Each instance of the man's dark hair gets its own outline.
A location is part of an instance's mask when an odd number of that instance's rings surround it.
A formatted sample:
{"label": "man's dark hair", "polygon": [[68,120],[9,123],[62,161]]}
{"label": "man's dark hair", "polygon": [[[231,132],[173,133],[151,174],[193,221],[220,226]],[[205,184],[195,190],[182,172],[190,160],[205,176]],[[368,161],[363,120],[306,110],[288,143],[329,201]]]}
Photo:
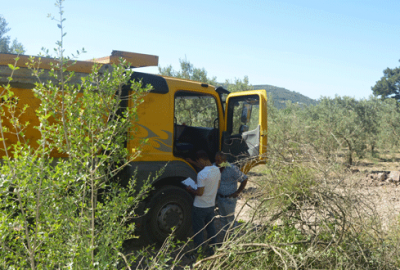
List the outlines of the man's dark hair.
{"label": "man's dark hair", "polygon": [[204,150],[200,150],[196,152],[196,159],[210,160],[209,159],[209,157],[207,153]]}

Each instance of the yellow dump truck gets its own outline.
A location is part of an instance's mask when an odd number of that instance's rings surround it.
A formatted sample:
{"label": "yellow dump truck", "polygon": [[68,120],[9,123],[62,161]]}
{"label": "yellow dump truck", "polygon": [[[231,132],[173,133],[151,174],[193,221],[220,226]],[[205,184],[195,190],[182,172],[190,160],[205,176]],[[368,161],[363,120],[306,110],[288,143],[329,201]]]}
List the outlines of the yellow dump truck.
{"label": "yellow dump truck", "polygon": [[[227,154],[230,162],[238,162],[245,173],[255,165],[263,162],[266,154],[267,138],[267,98],[265,90],[258,90],[230,93],[222,87],[216,87],[203,83],[187,80],[138,72],[133,72],[132,80],[141,80],[144,85],[150,84],[154,87],[144,98],[144,102],[139,106],[137,128],[133,139],[126,142],[129,152],[136,147],[140,139],[147,138],[149,142],[142,149],[142,155],[131,163],[124,172],[125,177],[130,177],[137,170],[137,181],[142,181],[164,167],[163,173],[152,182],[154,190],[146,201],[145,207],[150,209],[147,215],[139,221],[141,229],[154,240],[163,241],[170,232],[172,227],[176,227],[176,235],[181,238],[186,237],[191,227],[191,215],[192,198],[181,185],[181,181],[189,177],[195,180],[197,173],[195,168],[185,160],[193,157],[197,150],[206,150],[212,162],[216,152],[221,150]],[[27,112],[20,121],[31,123],[25,134],[35,148],[40,135],[34,127],[40,124],[35,112],[40,102],[34,95],[32,89],[36,81],[24,64],[28,61],[28,56],[20,55],[19,68],[13,75],[11,86],[19,101],[18,106],[30,105]],[[113,63],[117,63],[120,57],[125,58],[132,68],[148,66],[158,66],[158,56],[117,51],[113,51],[111,56],[95,59],[91,61],[79,61],[68,69],[75,72],[77,81],[91,72],[93,62],[101,63],[103,68],[107,68]],[[15,54],[0,54],[0,87],[6,83],[11,71],[7,64],[14,64]],[[51,68],[50,64],[55,59],[43,58],[40,67],[45,70]],[[6,140],[8,144],[16,143],[16,138],[10,137]],[[63,154],[54,153],[55,159]],[[133,106],[129,100],[125,106]],[[0,151],[0,158],[5,154]]]}

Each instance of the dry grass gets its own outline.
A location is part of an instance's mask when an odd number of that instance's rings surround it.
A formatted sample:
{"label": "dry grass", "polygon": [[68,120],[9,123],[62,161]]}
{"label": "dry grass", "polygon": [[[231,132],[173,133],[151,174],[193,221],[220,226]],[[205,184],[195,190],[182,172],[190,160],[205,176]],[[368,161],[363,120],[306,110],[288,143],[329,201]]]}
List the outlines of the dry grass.
{"label": "dry grass", "polygon": [[[296,211],[272,212],[260,211],[261,200],[272,202],[274,198],[268,198],[265,182],[276,180],[267,178],[264,174],[266,167],[260,166],[252,169],[249,173],[249,183],[246,191],[239,200],[236,211],[237,220],[245,221],[249,226],[234,238],[224,244],[223,248],[213,257],[197,262],[196,266],[205,269],[218,269],[218,267],[234,267],[239,266],[244,269],[252,265],[252,261],[258,261],[261,265],[265,262],[260,254],[274,254],[274,263],[261,266],[268,269],[284,268],[308,268],[312,265],[323,265],[328,268],[379,269],[398,269],[399,264],[397,248],[399,241],[400,190],[396,183],[373,184],[365,177],[372,172],[397,170],[400,158],[400,153],[385,153],[378,157],[365,159],[357,161],[353,167],[326,174],[324,179],[321,174],[317,177],[324,182],[317,190],[311,191],[311,196],[306,189],[303,195],[312,197],[306,199],[314,203],[298,203]],[[293,222],[291,226],[314,239],[330,239],[326,241],[312,240],[285,243],[275,242],[271,239],[266,242],[260,243],[258,238],[270,232],[263,231],[268,225],[275,226],[282,226],[288,219]],[[333,253],[327,257],[329,262],[318,261],[318,256],[315,251]],[[298,253],[291,251],[287,252],[289,246],[307,247],[302,251],[300,258]],[[236,254],[244,259],[230,259],[227,250]],[[326,238],[326,231],[330,231],[337,237]],[[321,244],[327,246],[321,249]],[[279,217],[274,219],[277,212]],[[332,257],[338,256],[337,261]],[[333,228],[327,228],[333,224]],[[273,186],[276,182],[269,185]]]}

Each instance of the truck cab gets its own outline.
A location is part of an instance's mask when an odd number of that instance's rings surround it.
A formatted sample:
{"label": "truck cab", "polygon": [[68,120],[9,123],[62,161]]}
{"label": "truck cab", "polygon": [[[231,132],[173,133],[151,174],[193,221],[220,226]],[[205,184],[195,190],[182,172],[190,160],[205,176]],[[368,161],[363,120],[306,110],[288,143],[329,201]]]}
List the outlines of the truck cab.
{"label": "truck cab", "polygon": [[144,102],[138,107],[139,117],[138,123],[133,124],[138,128],[132,136],[136,139],[128,142],[128,149],[133,149],[141,139],[148,139],[148,143],[142,147],[142,155],[131,164],[129,175],[137,171],[138,180],[144,181],[159,171],[163,171],[161,175],[157,176],[152,183],[155,188],[148,204],[149,211],[145,228],[151,230],[150,234],[158,241],[163,241],[175,226],[175,234],[180,238],[184,238],[190,228],[191,218],[190,212],[192,204],[192,197],[182,188],[181,181],[189,177],[196,181],[197,171],[187,160],[195,158],[195,153],[200,150],[205,150],[213,163],[216,152],[221,151],[227,154],[229,162],[237,164],[246,173],[255,165],[265,162],[267,139],[267,98],[265,90],[256,90],[232,93],[220,87],[215,87],[204,83],[136,72],[132,75],[134,80],[139,80],[143,83],[153,85],[153,90],[144,97]]}

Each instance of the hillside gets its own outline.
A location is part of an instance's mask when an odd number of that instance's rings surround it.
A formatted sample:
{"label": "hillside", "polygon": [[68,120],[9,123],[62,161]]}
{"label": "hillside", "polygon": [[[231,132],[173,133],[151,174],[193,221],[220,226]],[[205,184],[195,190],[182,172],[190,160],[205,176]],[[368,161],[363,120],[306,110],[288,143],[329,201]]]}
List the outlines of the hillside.
{"label": "hillside", "polygon": [[317,101],[301,94],[293,91],[288,90],[284,88],[274,86],[270,85],[253,85],[253,86],[255,90],[260,89],[264,89],[268,92],[268,97],[273,99],[274,101],[274,105],[278,108],[284,108],[287,101],[291,101],[292,103],[296,103],[308,105],[312,105],[317,103]]}

